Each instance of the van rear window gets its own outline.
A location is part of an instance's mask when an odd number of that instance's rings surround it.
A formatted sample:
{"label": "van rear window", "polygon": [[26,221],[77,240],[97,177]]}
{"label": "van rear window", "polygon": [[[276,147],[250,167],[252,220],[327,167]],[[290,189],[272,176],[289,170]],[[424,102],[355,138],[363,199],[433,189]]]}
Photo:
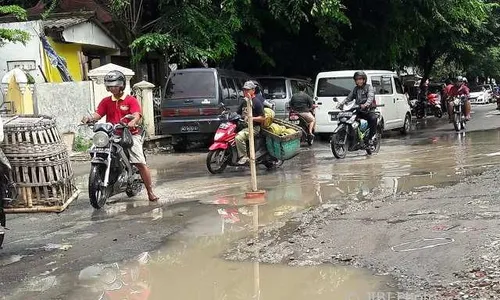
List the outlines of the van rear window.
{"label": "van rear window", "polygon": [[317,95],[319,97],[331,97],[348,96],[353,89],[355,84],[352,77],[339,77],[335,78],[321,78],[318,80]]}
{"label": "van rear window", "polygon": [[266,99],[285,99],[287,94],[286,95],[286,90],[285,79],[276,79],[265,78],[261,79],[258,79],[260,84],[261,84],[263,94]]}
{"label": "van rear window", "polygon": [[216,97],[216,92],[215,77],[213,73],[209,72],[174,72],[167,83],[166,92],[166,98],[173,99],[196,98],[212,98]]}

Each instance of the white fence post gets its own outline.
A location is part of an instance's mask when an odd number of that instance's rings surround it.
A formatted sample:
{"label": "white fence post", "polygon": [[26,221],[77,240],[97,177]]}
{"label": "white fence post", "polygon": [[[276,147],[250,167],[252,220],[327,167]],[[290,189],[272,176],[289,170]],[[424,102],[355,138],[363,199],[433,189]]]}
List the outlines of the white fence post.
{"label": "white fence post", "polygon": [[153,89],[155,85],[146,81],[142,81],[137,83],[133,86],[133,90],[137,91],[136,95],[141,104],[143,119],[144,128],[146,131],[146,136],[150,137],[155,134],[155,123],[153,96]]}

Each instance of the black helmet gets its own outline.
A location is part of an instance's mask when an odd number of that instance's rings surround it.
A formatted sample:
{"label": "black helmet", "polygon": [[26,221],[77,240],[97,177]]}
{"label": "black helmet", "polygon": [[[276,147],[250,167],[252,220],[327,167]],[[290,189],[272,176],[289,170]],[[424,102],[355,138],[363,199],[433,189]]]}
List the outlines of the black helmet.
{"label": "black helmet", "polygon": [[105,88],[118,86],[121,87],[123,91],[124,90],[126,86],[126,79],[125,75],[121,72],[116,70],[114,70],[105,75],[104,80],[104,85],[107,87]]}
{"label": "black helmet", "polygon": [[366,82],[367,80],[367,76],[365,72],[361,71],[358,71],[354,73],[353,79],[355,80],[360,77],[364,79]]}

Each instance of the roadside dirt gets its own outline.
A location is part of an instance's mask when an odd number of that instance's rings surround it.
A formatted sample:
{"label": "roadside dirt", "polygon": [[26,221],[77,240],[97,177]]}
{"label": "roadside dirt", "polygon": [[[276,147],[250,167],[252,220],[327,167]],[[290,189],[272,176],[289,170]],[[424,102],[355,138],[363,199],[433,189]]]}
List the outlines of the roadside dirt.
{"label": "roadside dirt", "polygon": [[224,254],[225,259],[241,261],[256,260],[266,263],[282,263],[290,265],[344,264],[371,269],[374,273],[392,276],[398,284],[398,289],[415,295],[422,293],[434,299],[500,299],[500,234],[498,230],[500,213],[500,200],[497,179],[500,174],[500,169],[494,169],[477,176],[470,177],[463,182],[453,186],[380,199],[373,196],[361,202],[349,201],[330,203],[296,214],[289,222],[278,222],[262,229],[258,239],[241,240]]}

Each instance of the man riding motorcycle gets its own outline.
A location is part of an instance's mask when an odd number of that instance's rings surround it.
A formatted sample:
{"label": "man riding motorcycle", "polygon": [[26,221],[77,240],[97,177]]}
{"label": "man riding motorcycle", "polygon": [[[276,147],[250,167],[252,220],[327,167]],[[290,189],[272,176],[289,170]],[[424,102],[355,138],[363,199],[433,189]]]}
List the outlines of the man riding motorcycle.
{"label": "man riding motorcycle", "polygon": [[312,112],[314,105],[313,99],[308,95],[305,91],[307,87],[304,83],[298,82],[297,84],[300,92],[294,94],[291,99],[289,105],[290,105],[290,109],[296,112],[303,118],[304,118],[308,125],[309,137],[310,139],[314,134],[314,130],[316,122],[315,118]]}
{"label": "man riding motorcycle", "polygon": [[134,164],[139,170],[142,179],[146,188],[149,200],[153,202],[160,200],[153,192],[152,181],[149,169],[147,166],[143,150],[143,139],[138,128],[135,126],[142,120],[142,111],[138,100],[134,97],[125,93],[126,81],[126,77],[122,72],[115,70],[108,73],[104,78],[104,84],[107,90],[112,95],[103,99],[98,106],[96,112],[91,115],[83,118],[82,123],[96,122],[106,116],[106,121],[113,124],[119,123],[122,118],[130,113],[135,118],[129,122],[128,126],[131,130],[133,137],[133,147],[129,150],[130,158],[130,163]]}
{"label": "man riding motorcycle", "polygon": [[[260,128],[261,124],[265,122],[264,106],[262,100],[258,98],[255,92],[257,86],[253,81],[248,81],[244,83],[243,89],[244,95],[246,99],[251,99],[252,105],[252,109],[254,132],[254,136],[257,136],[260,132]],[[249,160],[246,143],[249,138],[249,132],[248,128],[243,128],[236,136],[236,145],[239,159],[238,164],[242,165],[246,164]],[[239,114],[247,119],[247,104],[245,100],[240,106],[237,112]]]}
{"label": "man riding motorcycle", "polygon": [[449,122],[453,124],[453,98],[458,96],[462,96],[462,95],[466,96],[465,107],[464,113],[465,113],[466,120],[470,120],[471,116],[470,117],[471,109],[471,104],[469,98],[469,93],[470,93],[469,89],[465,83],[466,79],[461,76],[459,76],[455,79],[454,84],[450,84],[445,88],[445,92],[447,97],[448,105],[447,103],[448,110]]}
{"label": "man riding motorcycle", "polygon": [[377,115],[374,111],[376,107],[375,98],[375,93],[373,87],[369,84],[367,84],[367,76],[365,72],[361,71],[356,71],[353,77],[356,86],[345,99],[339,103],[339,108],[342,109],[343,105],[348,102],[355,100],[357,105],[359,105],[361,109],[358,113],[358,117],[364,119],[368,122],[369,129],[368,144],[373,146],[373,139],[376,133],[377,129]]}

